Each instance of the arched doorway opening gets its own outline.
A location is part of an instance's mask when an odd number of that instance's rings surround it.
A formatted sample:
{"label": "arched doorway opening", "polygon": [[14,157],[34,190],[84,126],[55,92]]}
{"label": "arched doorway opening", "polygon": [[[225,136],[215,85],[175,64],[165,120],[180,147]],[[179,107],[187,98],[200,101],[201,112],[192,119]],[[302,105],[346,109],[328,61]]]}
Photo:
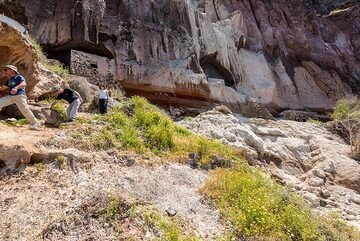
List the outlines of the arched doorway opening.
{"label": "arched doorway opening", "polygon": [[216,59],[217,53],[214,54],[205,56],[200,60],[201,69],[202,68],[209,82],[210,81],[223,81],[225,86],[235,89],[236,89],[236,86],[234,77],[230,71],[229,71],[219,63]]}

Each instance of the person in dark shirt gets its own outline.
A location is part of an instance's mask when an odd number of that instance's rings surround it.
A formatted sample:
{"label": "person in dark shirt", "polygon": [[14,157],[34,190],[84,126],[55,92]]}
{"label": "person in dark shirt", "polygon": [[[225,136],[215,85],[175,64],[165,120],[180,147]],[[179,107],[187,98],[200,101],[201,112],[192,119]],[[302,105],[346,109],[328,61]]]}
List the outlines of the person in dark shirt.
{"label": "person in dark shirt", "polygon": [[58,100],[62,100],[62,99],[66,101],[70,104],[68,108],[67,107],[67,112],[68,122],[73,122],[76,117],[78,113],[78,109],[83,100],[80,94],[74,90],[73,90],[69,88],[64,88],[64,89],[59,86],[56,85],[51,88],[51,91],[55,92],[57,95],[56,100],[55,100],[51,103],[50,108],[54,107]]}
{"label": "person in dark shirt", "polygon": [[0,98],[0,111],[4,107],[15,104],[31,125],[31,129],[37,130],[40,124],[39,123],[34,116],[27,103],[26,91],[25,90],[26,84],[25,79],[17,70],[16,66],[10,65],[4,65],[3,70],[5,75],[8,79],[3,86],[0,86],[0,90],[8,90],[8,95]]}

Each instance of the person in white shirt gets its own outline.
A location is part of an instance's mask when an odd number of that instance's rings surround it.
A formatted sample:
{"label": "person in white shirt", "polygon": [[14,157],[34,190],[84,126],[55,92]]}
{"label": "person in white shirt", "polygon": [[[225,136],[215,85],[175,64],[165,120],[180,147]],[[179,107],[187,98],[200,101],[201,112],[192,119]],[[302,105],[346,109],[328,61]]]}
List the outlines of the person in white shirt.
{"label": "person in white shirt", "polygon": [[107,107],[108,99],[110,95],[110,94],[109,90],[108,90],[103,82],[99,82],[99,97],[98,95],[99,101],[99,110],[101,114],[103,114],[107,113]]}

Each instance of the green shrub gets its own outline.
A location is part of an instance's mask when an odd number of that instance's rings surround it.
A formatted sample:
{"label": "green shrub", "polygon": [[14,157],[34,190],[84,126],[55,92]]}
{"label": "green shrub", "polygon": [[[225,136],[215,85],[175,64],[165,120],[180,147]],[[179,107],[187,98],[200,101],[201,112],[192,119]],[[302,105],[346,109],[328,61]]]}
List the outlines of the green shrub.
{"label": "green shrub", "polygon": [[184,136],[189,136],[193,135],[191,131],[188,130],[183,127],[176,125],[174,129],[174,131],[175,131],[177,135]]}
{"label": "green shrub", "polygon": [[156,236],[153,240],[182,241],[193,241],[200,240],[196,236],[192,229],[188,227],[180,217],[170,217],[157,209],[150,206],[147,206],[134,203],[130,203],[121,198],[112,198],[107,203],[106,207],[98,213],[104,217],[112,224],[111,227],[116,228],[116,226],[124,222],[124,220],[136,226],[140,226],[144,230],[148,230]]}
{"label": "green shrub", "polygon": [[[58,144],[63,148],[67,148],[76,146],[78,148],[82,150],[108,150],[114,148],[118,148],[119,144],[116,139],[114,133],[110,131],[105,127],[95,126],[84,119],[86,119],[84,116],[82,123],[76,121],[75,125],[71,125],[71,129],[69,135],[70,139]],[[64,126],[65,130],[69,126]]]}
{"label": "green shrub", "polygon": [[68,158],[62,155],[58,155],[55,159],[56,160],[54,160],[61,169],[64,169],[66,166],[66,164],[68,160]]}
{"label": "green shrub", "polygon": [[46,63],[47,58],[43,51],[43,50],[39,43],[33,38],[29,36],[27,36],[27,38],[31,44],[32,44],[36,51],[37,55],[40,59],[42,63]]}
{"label": "green shrub", "polygon": [[53,110],[57,111],[61,116],[62,118],[67,119],[67,104],[66,102],[62,100],[62,101],[57,102],[53,108]]}
{"label": "green shrub", "polygon": [[144,145],[143,140],[141,139],[137,130],[130,126],[128,127],[130,128],[122,128],[121,131],[120,129],[116,135],[117,140],[121,141],[123,147],[129,147],[134,148],[138,150],[142,150]]}
{"label": "green shrub", "polygon": [[68,68],[61,64],[56,63],[48,64],[50,63],[46,63],[44,64],[47,69],[53,72],[61,77],[66,80],[69,78],[69,72]]}
{"label": "green shrub", "polygon": [[90,137],[90,142],[95,149],[104,150],[112,148],[116,146],[116,142],[114,136],[110,131],[106,129],[102,129],[99,133],[92,133]]}
{"label": "green shrub", "polygon": [[146,138],[148,147],[153,148],[155,148],[159,150],[166,150],[171,149],[174,145],[173,134],[174,136],[174,131],[172,127],[170,122],[167,120],[161,120],[155,125],[149,126],[144,133],[144,137]]}
{"label": "green shrub", "polygon": [[37,55],[40,59],[40,60],[47,69],[57,74],[61,77],[65,79],[68,79],[69,75],[69,70],[61,64],[55,63],[49,64],[47,61],[47,57],[43,51],[42,47],[40,45],[36,40],[29,36],[27,38],[31,44],[32,44],[36,51]]}
{"label": "green shrub", "polygon": [[330,227],[312,215],[310,210],[301,198],[293,194],[285,188],[275,183],[258,170],[252,171],[237,166],[233,169],[219,169],[213,172],[211,178],[206,184],[202,191],[205,195],[213,200],[220,210],[225,218],[231,222],[234,228],[234,233],[241,238],[250,238],[261,239],[265,237],[268,240],[338,240],[332,236],[326,231],[334,229],[345,237],[350,237],[347,230],[342,227]]}
{"label": "green shrub", "polygon": [[145,139],[146,146],[151,149],[160,150],[167,150],[171,149],[174,145],[174,139],[175,125],[172,120],[161,113],[159,109],[154,106],[149,104],[146,99],[139,97],[134,97],[130,99],[130,103],[134,105],[134,109],[133,122],[135,126],[141,130]]}
{"label": "green shrub", "polygon": [[341,100],[337,101],[333,113],[331,114],[331,118],[336,121],[352,119],[356,119],[360,118],[360,102],[359,100],[354,98],[355,99]]}
{"label": "green shrub", "polygon": [[187,157],[189,153],[194,153],[198,159],[201,164],[208,164],[214,156],[230,161],[233,161],[239,163],[244,163],[243,154],[239,150],[225,145],[217,140],[211,140],[204,136],[199,136],[186,132],[181,134],[176,135],[174,142],[175,142],[175,146],[171,151],[174,156],[180,159],[183,157]]}
{"label": "green shrub", "polygon": [[108,130],[114,133],[116,138],[116,140],[120,141],[123,147],[129,147],[134,148],[138,150],[142,150],[144,145],[139,132],[132,124],[131,118],[124,113],[119,111],[115,111],[113,114],[108,116],[107,121],[109,123]]}
{"label": "green shrub", "polygon": [[360,235],[358,231],[354,226],[350,226],[344,221],[340,219],[340,217],[339,213],[333,212],[334,213],[330,213],[330,215],[326,217],[322,216],[319,217],[318,220],[319,225],[322,236],[327,238],[326,240],[342,241],[355,240],[360,240]]}
{"label": "green shrub", "polygon": [[335,108],[331,116],[335,123],[334,127],[336,131],[340,133],[350,143],[351,147],[351,154],[350,152],[351,157],[357,160],[360,160],[360,100],[355,98],[351,99],[345,100],[339,100],[336,104]]}
{"label": "green shrub", "polygon": [[118,212],[119,207],[120,205],[120,201],[116,200],[114,200],[110,202],[104,213],[108,220],[110,220],[114,218],[114,217]]}
{"label": "green shrub", "polygon": [[125,95],[124,91],[116,89],[115,91],[115,89],[111,89],[110,92],[111,93],[111,97],[115,100],[120,102],[124,101],[125,97]]}
{"label": "green shrub", "polygon": [[190,121],[194,118],[190,116],[189,116],[185,116],[184,119],[186,121]]}

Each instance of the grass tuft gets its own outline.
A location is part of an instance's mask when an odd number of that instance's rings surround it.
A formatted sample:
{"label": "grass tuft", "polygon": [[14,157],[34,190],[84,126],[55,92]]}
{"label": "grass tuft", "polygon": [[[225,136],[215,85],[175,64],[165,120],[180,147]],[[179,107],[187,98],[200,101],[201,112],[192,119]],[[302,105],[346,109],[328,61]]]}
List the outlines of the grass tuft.
{"label": "grass tuft", "polygon": [[28,123],[26,119],[24,118],[20,119],[14,121],[11,121],[1,120],[0,123],[8,126],[17,126],[15,127],[26,125]]}
{"label": "grass tuft", "polygon": [[318,125],[323,125],[324,123],[324,122],[317,120],[315,120],[311,118],[309,119],[305,122]]}
{"label": "grass tuft", "polygon": [[27,36],[27,38],[31,44],[32,44],[35,49],[37,54],[40,59],[40,60],[47,69],[55,73],[61,77],[66,80],[69,78],[69,72],[68,68],[63,65],[59,63],[48,63],[46,54],[44,53],[43,49],[40,45],[36,40],[29,36]]}
{"label": "grass tuft", "polygon": [[201,240],[194,235],[187,225],[183,224],[182,226],[182,220],[180,220],[175,217],[170,217],[166,216],[162,213],[155,209],[146,209],[142,208],[140,214],[141,212],[141,218],[144,222],[145,226],[149,229],[153,231],[153,233],[158,233],[159,240],[178,241],[192,241]]}

